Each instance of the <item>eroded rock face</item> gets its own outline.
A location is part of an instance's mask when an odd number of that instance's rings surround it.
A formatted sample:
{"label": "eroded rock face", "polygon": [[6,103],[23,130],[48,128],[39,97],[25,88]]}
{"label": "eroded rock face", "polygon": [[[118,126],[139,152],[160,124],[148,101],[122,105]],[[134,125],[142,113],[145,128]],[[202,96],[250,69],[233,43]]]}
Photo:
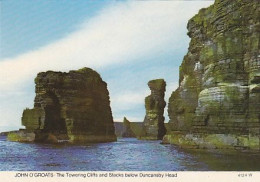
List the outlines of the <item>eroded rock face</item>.
{"label": "eroded rock face", "polygon": [[122,130],[124,130],[122,134],[122,137],[129,138],[135,138],[136,136],[132,130],[130,121],[125,117],[124,118],[123,123],[124,129]]}
{"label": "eroded rock face", "polygon": [[[131,131],[132,131],[134,135],[133,136],[137,138],[141,138],[139,137],[143,136],[143,122],[129,122]],[[117,137],[122,138],[124,133],[125,136],[125,132],[127,128],[125,124],[123,123],[125,122],[114,122],[115,128],[115,132]]]}
{"label": "eroded rock face", "polygon": [[200,10],[188,23],[188,34],[191,39],[188,51],[180,67],[180,73],[179,88],[170,96],[168,112],[170,119],[171,130],[164,139],[164,141],[188,147],[212,148],[240,148],[255,149],[259,150],[260,116],[260,52],[259,48],[260,16],[260,4],[258,0],[247,1],[243,0],[236,1],[224,0],[216,0],[214,4],[208,8]]}
{"label": "eroded rock face", "polygon": [[98,142],[104,142],[115,141],[116,139],[109,99],[109,93],[107,89],[107,84],[103,81],[98,73],[89,68],[84,68],[79,70],[66,73],[50,71],[39,73],[35,79],[35,89],[36,95],[33,109],[25,109],[22,118],[22,123],[26,128],[27,131],[33,131],[35,134],[35,141],[44,142],[56,142],[66,140],[73,143]]}
{"label": "eroded rock face", "polygon": [[148,82],[148,85],[151,91],[151,94],[145,98],[145,103],[146,115],[144,119],[143,125],[144,129],[144,136],[141,138],[148,139],[162,139],[166,132],[166,130],[164,124],[164,119],[165,119],[163,115],[165,106],[166,106],[166,102],[164,100],[164,96],[166,84],[164,80],[162,79],[158,79],[156,80],[152,80]]}

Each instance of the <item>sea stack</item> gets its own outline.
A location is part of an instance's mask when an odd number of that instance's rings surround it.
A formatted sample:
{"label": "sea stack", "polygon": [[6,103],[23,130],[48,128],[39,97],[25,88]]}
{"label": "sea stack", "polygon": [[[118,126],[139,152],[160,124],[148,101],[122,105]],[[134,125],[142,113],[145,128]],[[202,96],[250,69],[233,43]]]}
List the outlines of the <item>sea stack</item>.
{"label": "sea stack", "polygon": [[39,73],[35,79],[35,88],[36,96],[34,100],[34,109],[25,109],[22,118],[22,124],[26,127],[25,131],[20,131],[26,133],[34,132],[35,136],[34,142],[39,142],[56,143],[60,141],[67,141],[71,143],[83,143],[116,141],[116,138],[112,114],[110,106],[109,93],[107,89],[107,84],[102,79],[98,73],[89,68],[83,68],[76,71],[69,71],[69,73],[49,71]]}
{"label": "sea stack", "polygon": [[244,1],[216,0],[213,5],[205,9],[201,9],[188,23],[188,34],[191,39],[188,51],[180,67],[179,87],[172,94],[169,100],[168,110],[170,130],[164,138],[164,142],[178,145],[182,147],[194,148],[245,149],[259,150],[260,148],[260,51],[260,4],[258,0]]}
{"label": "sea stack", "polygon": [[161,140],[165,134],[166,133],[166,129],[164,125],[164,119],[165,119],[163,115],[164,113],[164,109],[166,105],[164,98],[166,83],[163,79],[155,79],[157,80],[152,80],[148,82],[148,85],[151,91],[151,94],[145,98],[145,104],[146,114],[143,123],[143,135],[145,135],[141,137],[142,139]]}
{"label": "sea stack", "polygon": [[136,136],[134,132],[132,130],[130,121],[125,117],[124,116],[123,124],[124,128],[123,130],[122,137],[127,138],[136,138]]}

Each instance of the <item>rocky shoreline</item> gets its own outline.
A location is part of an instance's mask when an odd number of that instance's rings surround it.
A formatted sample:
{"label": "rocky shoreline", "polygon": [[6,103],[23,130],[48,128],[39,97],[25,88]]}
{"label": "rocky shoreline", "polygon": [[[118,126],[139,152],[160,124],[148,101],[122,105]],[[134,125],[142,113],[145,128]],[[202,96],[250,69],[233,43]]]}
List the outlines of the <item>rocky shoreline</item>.
{"label": "rocky shoreline", "polygon": [[260,150],[260,78],[260,52],[259,45],[260,9],[259,2],[255,0],[249,1],[240,1],[216,0],[213,5],[205,9],[201,9],[188,23],[188,34],[191,39],[188,52],[184,57],[180,70],[179,86],[177,90],[173,92],[169,100],[169,104],[168,111],[170,120],[169,122],[170,128],[163,140],[164,143],[169,143],[178,145],[187,148],[200,148],[237,149]]}
{"label": "rocky shoreline", "polygon": [[260,4],[258,0],[244,1],[216,0],[214,4],[207,8],[203,8],[194,17],[189,20],[187,27],[188,35],[191,39],[188,50],[179,68],[179,85],[169,98],[168,107],[169,123],[164,123],[164,111],[166,104],[164,97],[167,83],[162,79],[157,79],[147,82],[152,93],[145,98],[145,115],[143,123],[131,122],[125,117],[123,123],[114,122],[110,105],[110,100],[107,85],[96,71],[89,68],[84,68],[66,73],[50,71],[39,73],[35,79],[35,92],[34,107],[30,109],[26,108],[23,112],[21,124],[27,128],[16,131],[0,133],[7,136],[10,141],[31,142],[58,143],[62,142],[75,143],[109,142],[116,141],[118,137],[134,137],[145,140],[161,140],[165,144],[174,144],[183,148],[202,149],[228,149],[260,151],[260,24]]}

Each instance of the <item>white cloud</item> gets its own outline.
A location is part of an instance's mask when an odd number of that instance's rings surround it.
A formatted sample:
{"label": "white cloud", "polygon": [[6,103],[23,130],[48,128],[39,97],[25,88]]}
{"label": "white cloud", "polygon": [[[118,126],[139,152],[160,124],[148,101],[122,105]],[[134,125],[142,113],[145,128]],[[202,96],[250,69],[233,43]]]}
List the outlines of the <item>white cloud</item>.
{"label": "white cloud", "polygon": [[[28,80],[32,81],[38,72],[42,71],[53,70],[66,71],[83,67],[90,67],[97,70],[101,68],[106,70],[106,66],[118,63],[124,63],[135,60],[140,60],[148,55],[150,56],[166,49],[170,46],[176,48],[182,46],[182,40],[187,21],[201,8],[212,4],[212,2],[176,1],[128,1],[126,2],[118,2],[111,4],[111,6],[104,9],[96,16],[90,19],[81,25],[79,30],[62,39],[45,46],[39,49],[28,52],[13,58],[4,59],[0,61],[0,87],[2,99],[4,98],[9,105],[5,105],[1,103],[1,108],[6,108],[0,110],[0,126],[8,125],[12,122],[20,123],[20,117],[16,118],[12,117],[13,108],[19,97],[19,91],[25,92],[24,87]],[[111,95],[113,113],[117,109],[123,109],[127,106],[132,105],[134,106],[142,103],[146,93],[134,93],[131,91],[127,93],[118,92]],[[31,100],[26,101],[19,99],[23,104],[17,104],[16,110],[22,110],[24,106],[31,104]],[[123,100],[125,105],[120,104]],[[14,94],[9,98],[10,93]]]}
{"label": "white cloud", "polygon": [[136,107],[136,106],[141,104],[142,105],[144,104],[144,100],[147,95],[149,95],[149,93],[145,90],[141,90],[143,91],[136,91],[121,93],[117,93],[116,95],[112,95],[111,98],[111,107],[115,110],[119,112],[120,111],[130,110]]}
{"label": "white cloud", "polygon": [[[128,115],[126,118],[131,122],[141,122],[145,119],[144,118],[136,117],[131,117],[133,116],[128,117]],[[114,121],[117,122],[123,122],[123,117],[124,119],[125,115],[121,115],[123,116],[120,116],[116,118],[114,118]]]}
{"label": "white cloud", "polygon": [[15,58],[2,60],[0,63],[0,77],[5,79],[0,79],[0,86],[1,90],[5,90],[12,89],[17,86],[16,84],[24,81],[25,79],[32,78],[40,71],[45,71],[50,69],[55,70],[64,70],[77,69],[84,66],[96,68],[105,66],[114,63],[133,60],[137,57],[150,53],[176,41],[176,47],[180,44],[179,35],[183,29],[182,27],[186,25],[186,20],[190,17],[201,7],[210,4],[205,2],[195,3],[189,6],[190,2],[158,1],[132,1],[130,2],[120,3],[103,10],[100,15],[93,18],[82,25],[81,29],[71,35],[51,44],[36,50],[20,55]]}

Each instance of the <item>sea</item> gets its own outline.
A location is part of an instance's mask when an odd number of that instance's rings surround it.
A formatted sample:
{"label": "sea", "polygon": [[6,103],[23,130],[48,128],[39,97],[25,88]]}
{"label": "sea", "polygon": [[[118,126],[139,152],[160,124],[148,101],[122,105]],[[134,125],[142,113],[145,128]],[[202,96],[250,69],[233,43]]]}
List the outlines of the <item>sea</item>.
{"label": "sea", "polygon": [[260,171],[260,154],[252,152],[231,151],[205,150],[194,149],[190,150],[179,148],[178,146],[161,144],[160,141],[152,141],[138,140],[134,138],[120,138],[115,142],[94,144],[82,145],[78,145],[62,144],[58,145],[48,144],[24,143],[14,142],[7,141],[6,136],[0,136],[0,171]]}

